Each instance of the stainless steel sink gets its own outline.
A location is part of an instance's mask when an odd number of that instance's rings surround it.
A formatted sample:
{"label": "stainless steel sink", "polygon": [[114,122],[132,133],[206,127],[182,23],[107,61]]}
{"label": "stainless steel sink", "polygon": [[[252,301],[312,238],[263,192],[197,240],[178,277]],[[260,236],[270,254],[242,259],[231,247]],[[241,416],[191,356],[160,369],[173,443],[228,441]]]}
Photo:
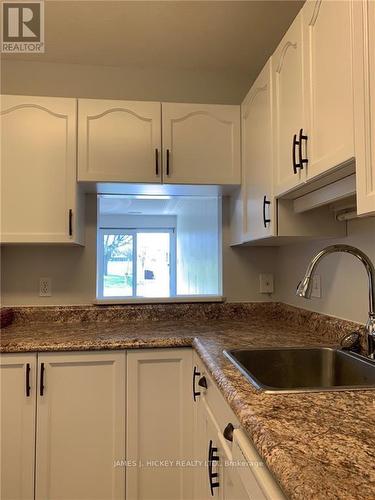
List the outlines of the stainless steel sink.
{"label": "stainless steel sink", "polygon": [[227,350],[223,352],[256,388],[267,393],[294,392],[311,392],[352,390],[375,389],[375,362],[362,356],[336,349],[327,347],[297,348],[287,347],[285,348],[270,348]]}

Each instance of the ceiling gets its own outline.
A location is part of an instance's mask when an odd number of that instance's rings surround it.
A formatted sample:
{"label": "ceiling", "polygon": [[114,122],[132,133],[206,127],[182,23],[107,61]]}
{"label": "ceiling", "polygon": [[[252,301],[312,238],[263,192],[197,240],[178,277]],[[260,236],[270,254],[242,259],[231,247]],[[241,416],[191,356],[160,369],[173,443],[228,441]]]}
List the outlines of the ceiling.
{"label": "ceiling", "polygon": [[148,68],[153,67],[171,70],[196,70],[244,73],[252,80],[270,56],[302,5],[301,1],[266,0],[258,1],[69,1],[45,0],[45,36],[46,54],[24,55],[6,55],[5,59],[89,65]]}

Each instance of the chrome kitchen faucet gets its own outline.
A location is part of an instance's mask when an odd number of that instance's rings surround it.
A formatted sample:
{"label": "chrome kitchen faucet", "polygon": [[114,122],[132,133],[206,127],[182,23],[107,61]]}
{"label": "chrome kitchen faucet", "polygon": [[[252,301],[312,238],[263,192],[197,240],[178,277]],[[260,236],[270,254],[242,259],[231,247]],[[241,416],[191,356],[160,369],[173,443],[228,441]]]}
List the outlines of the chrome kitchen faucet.
{"label": "chrome kitchen faucet", "polygon": [[366,354],[371,359],[375,359],[375,312],[374,308],[375,300],[375,270],[374,266],[366,254],[355,247],[347,245],[340,244],[338,245],[331,245],[322,250],[312,259],[307,268],[304,278],[299,284],[296,291],[296,295],[309,299],[311,298],[312,288],[312,279],[318,264],[322,258],[326,255],[337,252],[343,252],[348,253],[358,258],[365,267],[368,276],[369,306],[369,316],[366,325]]}

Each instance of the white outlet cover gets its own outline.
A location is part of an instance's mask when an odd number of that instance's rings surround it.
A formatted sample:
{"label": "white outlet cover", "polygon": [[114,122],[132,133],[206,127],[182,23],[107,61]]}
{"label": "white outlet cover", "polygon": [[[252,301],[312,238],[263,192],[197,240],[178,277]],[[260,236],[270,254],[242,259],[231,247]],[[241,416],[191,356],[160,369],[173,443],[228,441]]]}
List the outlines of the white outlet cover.
{"label": "white outlet cover", "polygon": [[52,296],[52,281],[50,277],[41,277],[39,280],[39,296],[42,297],[48,297]]}
{"label": "white outlet cover", "polygon": [[274,277],[272,273],[261,273],[259,276],[260,287],[259,289],[260,293],[273,293],[274,291]]}

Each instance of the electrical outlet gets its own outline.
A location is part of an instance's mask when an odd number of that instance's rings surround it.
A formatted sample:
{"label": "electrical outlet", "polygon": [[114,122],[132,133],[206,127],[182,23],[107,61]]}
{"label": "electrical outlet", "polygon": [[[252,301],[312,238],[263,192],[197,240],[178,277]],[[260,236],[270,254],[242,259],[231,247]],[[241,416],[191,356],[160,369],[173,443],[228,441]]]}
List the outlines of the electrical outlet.
{"label": "electrical outlet", "polygon": [[312,281],[312,290],[311,297],[317,298],[321,298],[321,279],[320,275],[314,275]]}
{"label": "electrical outlet", "polygon": [[260,293],[273,293],[274,289],[274,278],[273,274],[270,273],[264,274],[263,273],[259,275],[260,286],[260,290],[259,288]]}
{"label": "electrical outlet", "polygon": [[39,283],[39,296],[42,297],[48,297],[52,296],[52,281],[50,277],[43,277],[45,278],[40,278]]}

